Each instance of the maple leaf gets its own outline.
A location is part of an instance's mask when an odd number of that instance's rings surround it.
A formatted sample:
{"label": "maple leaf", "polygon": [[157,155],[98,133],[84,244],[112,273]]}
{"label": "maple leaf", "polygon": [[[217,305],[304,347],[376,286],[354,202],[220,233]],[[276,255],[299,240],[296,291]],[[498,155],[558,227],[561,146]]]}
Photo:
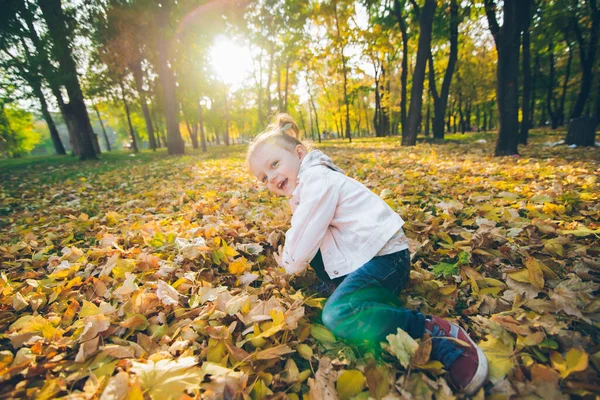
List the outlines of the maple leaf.
{"label": "maple leaf", "polygon": [[152,399],[170,399],[179,398],[185,390],[197,387],[203,379],[205,374],[202,370],[195,366],[197,363],[194,357],[181,357],[176,360],[163,359],[157,362],[149,360],[145,363],[133,361],[130,371],[138,375],[143,388]]}

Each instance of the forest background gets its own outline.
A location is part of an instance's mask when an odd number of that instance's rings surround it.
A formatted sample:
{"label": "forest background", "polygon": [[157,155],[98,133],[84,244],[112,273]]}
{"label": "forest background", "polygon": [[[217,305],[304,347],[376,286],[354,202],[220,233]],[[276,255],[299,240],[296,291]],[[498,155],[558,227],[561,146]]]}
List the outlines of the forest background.
{"label": "forest background", "polygon": [[290,217],[285,199],[272,197],[249,176],[244,167],[245,143],[264,128],[274,112],[291,113],[307,136],[348,174],[364,183],[403,217],[411,252],[411,282],[400,298],[408,308],[453,319],[466,328],[486,354],[491,372],[476,398],[594,399],[600,391],[600,297],[600,224],[599,153],[594,145],[600,105],[598,42],[600,17],[597,0],[373,1],[116,1],[2,0],[0,18],[0,310],[0,398],[139,399],[338,399],[461,398],[438,361],[430,360],[431,340],[413,340],[401,331],[388,337],[381,351],[340,341],[320,323],[319,314],[328,293],[311,272],[293,279],[283,275],[270,255],[282,242]]}
{"label": "forest background", "polygon": [[[596,0],[495,1],[342,1],[316,2],[227,0],[207,2],[100,1],[96,2],[4,1],[0,44],[1,152],[4,157],[70,151],[81,158],[95,158],[102,151],[124,147],[134,149],[167,147],[169,154],[182,154],[186,144],[206,150],[206,145],[247,141],[264,128],[273,112],[289,112],[299,123],[306,136],[320,142],[321,138],[401,135],[403,145],[415,145],[417,134],[443,139],[445,132],[499,130],[496,155],[518,154],[518,145],[527,143],[528,130],[533,127],[558,128],[579,117],[597,118],[600,111],[600,84],[597,57],[600,14]],[[568,143],[593,145],[589,127],[587,138],[573,137]]]}

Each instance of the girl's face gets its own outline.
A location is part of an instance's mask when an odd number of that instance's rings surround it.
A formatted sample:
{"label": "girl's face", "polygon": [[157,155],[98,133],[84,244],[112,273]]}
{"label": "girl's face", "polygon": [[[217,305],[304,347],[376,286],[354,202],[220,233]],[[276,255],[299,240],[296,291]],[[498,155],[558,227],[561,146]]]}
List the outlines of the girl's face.
{"label": "girl's face", "polygon": [[298,174],[302,160],[308,151],[304,145],[297,145],[294,150],[290,150],[276,143],[266,142],[258,147],[250,159],[250,169],[259,181],[265,185],[270,192],[278,195],[290,197],[297,186]]}

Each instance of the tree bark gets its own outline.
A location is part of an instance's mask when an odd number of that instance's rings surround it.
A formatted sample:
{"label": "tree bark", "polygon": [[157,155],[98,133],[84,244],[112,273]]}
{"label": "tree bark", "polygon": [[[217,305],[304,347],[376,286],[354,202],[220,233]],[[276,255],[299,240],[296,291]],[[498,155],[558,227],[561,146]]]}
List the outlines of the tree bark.
{"label": "tree bark", "polygon": [[522,43],[522,68],[523,74],[522,97],[522,117],[519,135],[519,143],[526,145],[528,140],[528,134],[530,126],[529,122],[531,87],[532,80],[531,79],[530,30],[530,26],[532,18],[532,0],[522,0],[524,4],[523,16]]}
{"label": "tree bark", "polygon": [[[226,88],[225,97],[224,95],[225,115],[225,122],[224,141],[226,146],[230,146],[230,136],[229,138],[230,132],[229,134],[230,117],[228,99],[228,93]],[[270,101],[270,95],[269,97],[269,103]]]}
{"label": "tree bark", "polygon": [[96,113],[97,117],[102,129],[106,147],[107,147],[107,151],[111,152],[111,148],[104,124],[101,117],[98,107],[94,104],[93,107]]}
{"label": "tree bark", "polygon": [[571,27],[575,34],[579,48],[580,62],[582,74],[581,84],[577,99],[570,116],[570,119],[579,118],[583,113],[585,105],[591,91],[593,83],[593,77],[592,73],[594,65],[597,50],[600,31],[600,10],[596,4],[596,0],[585,0],[590,9],[590,17],[592,21],[590,32],[590,38],[587,44],[587,48],[577,21],[574,14],[569,19]]}
{"label": "tree bark", "polygon": [[68,110],[72,113],[72,121],[74,130],[77,137],[77,152],[79,158],[83,160],[88,159],[97,159],[98,148],[96,137],[92,129],[79,82],[75,63],[72,56],[69,35],[66,18],[62,9],[60,0],[40,0],[38,3],[47,25],[49,34],[53,42],[53,53],[58,61],[61,73],[60,78],[68,94],[69,98]]}
{"label": "tree bark", "polygon": [[150,148],[155,151],[157,146],[149,110],[146,100],[145,92],[143,88],[142,68],[139,60],[129,66],[133,74],[137,92],[138,92],[140,104],[143,112],[146,128],[148,135]]}
{"label": "tree bark", "polygon": [[158,10],[157,17],[157,25],[160,32],[157,41],[159,66],[158,71],[159,78],[162,84],[165,112],[167,135],[167,147],[169,155],[181,155],[185,153],[185,146],[179,130],[179,104],[176,99],[176,86],[174,74],[169,65],[169,55],[167,37],[172,36],[167,33],[168,25],[168,8],[164,2]]}
{"label": "tree bark", "polygon": [[435,0],[426,0],[419,17],[419,37],[416,63],[413,78],[413,83],[411,91],[410,107],[407,119],[407,128],[405,133],[403,130],[402,139],[402,146],[414,146],[416,143],[417,132],[422,109],[422,96],[424,84],[425,72],[428,57],[431,51],[432,30],[433,20],[436,4]]}
{"label": "tree bark", "polygon": [[[47,49],[42,43],[35,29],[31,12],[24,2],[19,2],[21,14],[28,28],[29,38],[33,43],[38,56],[40,70],[40,74],[46,81],[57,101],[59,109],[67,127],[71,148],[74,154],[77,155],[78,149],[72,144],[77,142],[77,133],[72,122],[72,117],[69,113],[65,105],[56,77],[56,71],[49,61],[49,57],[47,53]],[[34,61],[25,46],[26,53],[29,60]]]}
{"label": "tree bark", "polygon": [[122,96],[122,101],[123,101],[127,119],[131,140],[131,144],[134,152],[137,153],[139,152],[137,142],[131,120],[129,107],[125,96],[125,90],[120,77],[118,83],[121,90]]}
{"label": "tree bark", "polygon": [[34,93],[40,101],[41,109],[43,117],[46,122],[48,126],[55,151],[57,155],[66,155],[65,149],[58,132],[55,124],[52,118],[48,109],[46,101],[42,91],[40,87],[34,87],[33,89]]}
{"label": "tree bark", "polygon": [[519,16],[521,12],[519,0],[504,0],[503,25],[499,27],[495,14],[495,4],[493,0],[485,0],[485,9],[491,32],[494,38],[498,55],[497,76],[497,101],[499,116],[499,129],[494,156],[518,155],[518,134],[519,130],[518,109],[518,83],[519,61],[520,35],[521,30]]}
{"label": "tree bark", "polygon": [[286,60],[285,80],[284,95],[284,103],[283,112],[287,114],[288,103],[289,83],[289,73],[291,61],[291,57],[289,55]]}
{"label": "tree bark", "polygon": [[[318,116],[314,101],[314,98],[312,94],[311,87],[309,83],[308,76],[306,76],[306,82],[309,96],[310,104],[309,111],[309,116],[313,114],[310,114],[310,110],[311,106],[314,113],[316,130],[317,134],[318,142],[321,143],[321,133],[319,129]],[[311,128],[313,125],[312,116],[311,118]]]}
{"label": "tree bark", "polygon": [[436,139],[444,139],[444,121],[448,97],[453,74],[455,68],[458,52],[458,7],[457,0],[451,0],[450,11],[451,9],[450,32],[450,52],[448,62],[443,81],[440,95],[438,96],[436,85],[434,64],[433,60],[433,56],[430,51],[429,60],[429,78],[431,93],[433,98],[434,108],[433,135]]}
{"label": "tree bark", "polygon": [[569,53],[566,70],[565,76],[563,84],[559,107],[560,111],[560,125],[565,125],[565,101],[567,92],[567,88],[570,77],[570,73],[572,62],[573,54],[568,34],[565,30],[565,40],[567,44],[568,48],[568,53]]}
{"label": "tree bark", "polygon": [[346,111],[345,116],[345,135],[349,142],[352,142],[352,139],[350,126],[349,103],[349,98],[347,92],[347,70],[346,59],[344,55],[344,46],[341,38],[341,34],[339,24],[339,20],[337,10],[337,1],[334,1],[334,11],[336,26],[336,30],[338,38],[340,49],[340,55],[342,63],[343,86],[344,102]]}
{"label": "tree bark", "polygon": [[592,117],[579,117],[581,118],[572,119],[569,123],[568,132],[565,140],[567,144],[581,146],[595,146],[596,123],[596,119]]}
{"label": "tree bark", "polygon": [[206,153],[207,149],[205,134],[204,125],[203,110],[202,106],[199,101],[198,104],[198,108],[199,124],[201,143],[202,151]]}
{"label": "tree bark", "polygon": [[402,13],[402,8],[399,0],[394,0],[393,10],[400,27],[402,39],[403,56],[401,64],[401,88],[400,111],[400,117],[401,129],[404,134],[406,128],[407,114],[407,91],[408,69],[408,38],[407,25]]}
{"label": "tree bark", "polygon": [[529,129],[534,128],[535,120],[535,110],[537,90],[537,86],[539,70],[539,55],[536,54],[534,64],[534,68],[532,76],[531,85],[530,109],[529,120]]}

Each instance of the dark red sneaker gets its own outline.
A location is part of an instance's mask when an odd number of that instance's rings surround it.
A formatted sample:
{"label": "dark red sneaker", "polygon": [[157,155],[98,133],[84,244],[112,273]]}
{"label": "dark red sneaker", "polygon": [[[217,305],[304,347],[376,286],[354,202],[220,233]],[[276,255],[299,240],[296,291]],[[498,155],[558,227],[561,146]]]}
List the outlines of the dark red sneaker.
{"label": "dark red sneaker", "polygon": [[[461,327],[448,321],[435,316],[432,316],[425,319],[425,332],[432,336],[432,347],[431,358],[440,361],[449,373],[454,384],[462,391],[469,395],[475,394],[483,385],[487,377],[488,371],[488,364],[484,353]],[[460,340],[461,342],[454,341],[452,338]]]}

